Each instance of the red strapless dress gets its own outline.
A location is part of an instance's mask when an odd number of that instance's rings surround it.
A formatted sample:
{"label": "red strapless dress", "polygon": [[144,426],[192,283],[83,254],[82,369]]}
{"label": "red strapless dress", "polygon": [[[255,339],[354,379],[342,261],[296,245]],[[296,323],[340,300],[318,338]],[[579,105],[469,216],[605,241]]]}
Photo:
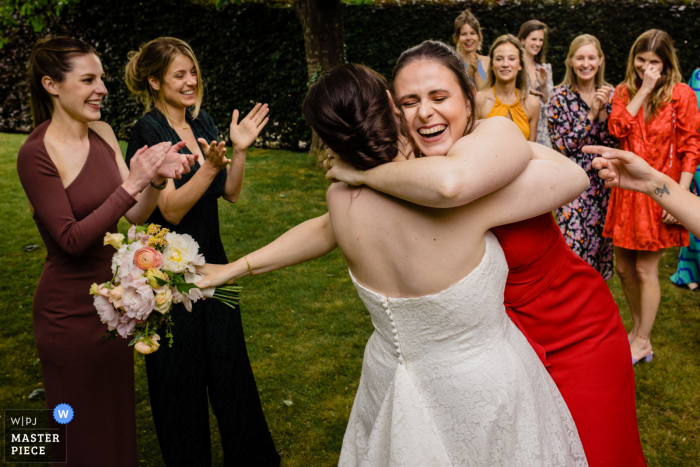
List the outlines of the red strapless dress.
{"label": "red strapless dress", "polygon": [[646,465],[641,447],[636,415],[634,377],[628,340],[618,309],[606,283],[599,274],[568,247],[551,213],[524,221],[492,229],[501,245],[510,269],[505,290],[505,303],[508,314],[523,333],[542,360],[563,396],[575,422],[590,466],[638,467]]}

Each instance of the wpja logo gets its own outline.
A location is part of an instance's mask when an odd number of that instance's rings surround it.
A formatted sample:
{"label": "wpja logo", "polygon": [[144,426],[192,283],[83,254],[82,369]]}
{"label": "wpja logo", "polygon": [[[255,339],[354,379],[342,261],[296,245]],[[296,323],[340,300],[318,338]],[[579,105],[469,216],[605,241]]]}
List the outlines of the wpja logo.
{"label": "wpja logo", "polygon": [[67,425],[75,417],[72,407],[67,404],[59,404],[53,410],[31,409],[4,409],[4,460],[6,464],[23,463],[30,463],[67,462],[66,443]]}

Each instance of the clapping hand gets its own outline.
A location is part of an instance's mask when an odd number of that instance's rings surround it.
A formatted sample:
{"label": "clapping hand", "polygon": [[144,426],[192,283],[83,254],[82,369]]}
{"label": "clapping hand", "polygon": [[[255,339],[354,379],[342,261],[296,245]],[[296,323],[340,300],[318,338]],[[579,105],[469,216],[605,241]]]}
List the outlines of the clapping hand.
{"label": "clapping hand", "polygon": [[595,115],[605,111],[605,107],[610,97],[610,93],[612,89],[610,86],[601,86],[594,93],[591,105],[591,112]]}
{"label": "clapping hand", "polygon": [[546,67],[542,66],[537,68],[537,80],[540,85],[541,88],[546,88],[547,82],[547,72]]}
{"label": "clapping hand", "polygon": [[192,154],[182,154],[178,152],[187,145],[185,141],[178,142],[180,143],[172,145],[166,153],[164,161],[158,170],[157,175],[167,179],[167,178],[180,179],[183,173],[187,173],[190,172],[190,168],[194,163],[196,157]]}
{"label": "clapping hand", "polygon": [[469,68],[468,73],[471,78],[477,71],[478,69],[478,57],[476,53],[477,52],[470,52],[468,55],[468,62]]}
{"label": "clapping hand", "polygon": [[233,111],[230,129],[230,136],[234,149],[238,149],[245,150],[253,143],[261,131],[267,123],[269,119],[267,116],[269,109],[268,105],[257,103],[247,116],[238,123],[239,113],[237,109]]}
{"label": "clapping hand", "polygon": [[133,196],[143,190],[152,180],[164,162],[168,152],[172,146],[170,142],[163,142],[150,147],[145,146],[136,151],[130,162],[130,170],[127,178],[124,183],[125,189]]}
{"label": "clapping hand", "polygon": [[232,161],[226,157],[226,151],[225,142],[219,142],[213,141],[209,144],[204,138],[199,138],[198,141],[200,143],[205,159],[205,164],[209,165],[217,172],[227,166]]}

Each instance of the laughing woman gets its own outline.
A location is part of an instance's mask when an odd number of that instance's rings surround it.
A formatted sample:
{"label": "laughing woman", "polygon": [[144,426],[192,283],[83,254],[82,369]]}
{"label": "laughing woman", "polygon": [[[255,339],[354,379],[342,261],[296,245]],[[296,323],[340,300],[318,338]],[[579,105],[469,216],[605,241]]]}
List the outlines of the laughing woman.
{"label": "laughing woman", "polygon": [[547,113],[548,103],[553,91],[553,77],[551,64],[545,62],[548,40],[548,27],[542,22],[534,19],[523,23],[518,34],[518,39],[522,44],[525,51],[525,58],[530,86],[530,93],[538,96],[541,104],[537,130],[536,142],[552,148],[547,123]]}
{"label": "laughing woman", "polygon": [[[158,352],[145,356],[152,410],[161,451],[167,466],[211,466],[211,454],[208,399],[217,418],[226,465],[247,466],[277,466],[280,461],[265,420],[245,344],[239,308],[234,311],[214,300],[196,302],[189,313],[182,304],[173,306],[172,313],[175,325],[172,330],[176,343],[173,347],[161,346]],[[238,111],[234,111],[230,131],[233,148],[232,160],[227,159],[225,144],[218,139],[219,132],[210,116],[200,108],[203,92],[203,86],[198,63],[190,46],[179,39],[163,37],[148,42],[137,52],[131,52],[126,70],[126,82],[131,92],[142,101],[147,112],[134,126],[127,152],[127,163],[138,147],[153,141],[187,142],[182,151],[196,155],[196,162],[190,174],[174,184],[164,185],[158,206],[148,221],[194,237],[208,263],[228,263],[220,237],[217,199],[221,197],[230,202],[236,202],[242,186],[247,148],[254,140],[267,122],[267,105],[257,106],[238,124]]]}
{"label": "laughing woman", "polygon": [[[60,403],[69,404],[76,413],[64,449],[51,449],[52,461],[68,467],[99,465],[109,467],[135,467],[137,463],[133,350],[124,339],[103,339],[108,325],[101,323],[89,292],[91,284],[108,281],[112,275],[110,262],[115,249],[103,243],[106,232],[117,232],[117,224],[122,215],[131,222],[143,222],[155,207],[160,193],[155,186],[188,170],[189,160],[176,152],[181,146],[164,143],[147,149],[140,145],[132,160],[131,171],[125,165],[117,139],[110,125],[100,121],[102,101],[107,94],[102,65],[93,47],[77,39],[57,37],[40,41],[33,46],[29,62],[29,78],[34,129],[20,149],[17,160],[18,175],[28,198],[36,225],[46,246],[46,257],[33,300],[33,329],[41,365],[47,409],[53,410]],[[49,417],[54,430],[59,426]]]}
{"label": "laughing woman", "polygon": [[483,36],[478,19],[473,15],[469,9],[465,9],[455,20],[453,39],[456,50],[464,61],[467,75],[478,90],[483,87],[487,79],[487,75],[490,65],[490,58],[480,54],[483,43]]}
{"label": "laughing woman", "polygon": [[538,98],[529,94],[527,72],[524,59],[525,52],[517,38],[510,34],[501,36],[494,41],[489,54],[491,65],[484,89],[477,94],[478,115],[482,118],[489,118],[497,116],[509,118],[519,127],[526,139],[536,142],[540,107]]}
{"label": "laughing woman", "polygon": [[[700,155],[700,140],[698,133],[700,122],[697,99],[692,89],[682,82],[682,77],[671,37],[662,30],[649,30],[639,36],[630,50],[625,81],[615,91],[608,125],[611,134],[619,139],[621,149],[632,152],[643,158],[655,169],[667,175],[686,189],[690,186]],[[615,254],[616,266],[633,320],[633,326],[628,334],[633,362],[652,360],[653,354],[650,336],[659,306],[661,293],[658,277],[658,265],[664,250],[671,247],[689,245],[688,231],[672,217],[645,195],[613,188],[611,195],[603,235],[612,238]]]}
{"label": "laughing woman", "polygon": [[552,143],[557,150],[579,164],[587,172],[591,183],[585,192],[574,201],[556,210],[557,221],[568,244],[576,254],[586,261],[607,280],[613,275],[613,246],[609,238],[603,238],[602,234],[610,193],[591,164],[594,155],[581,152],[585,145],[617,146],[617,141],[608,133],[607,120],[612,107],[612,88],[604,79],[604,56],[598,40],[593,36],[585,34],[575,38],[572,42],[565,62],[566,74],[563,82],[556,89],[549,103],[548,119]]}

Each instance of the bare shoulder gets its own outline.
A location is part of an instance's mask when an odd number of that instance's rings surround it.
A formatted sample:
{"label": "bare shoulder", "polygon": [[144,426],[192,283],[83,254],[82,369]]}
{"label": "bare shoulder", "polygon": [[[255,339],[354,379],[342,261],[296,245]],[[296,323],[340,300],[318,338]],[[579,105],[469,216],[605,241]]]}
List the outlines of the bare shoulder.
{"label": "bare shoulder", "polygon": [[337,182],[330,185],[327,191],[326,197],[327,203],[330,209],[330,205],[339,206],[346,203],[348,204],[350,203],[350,199],[353,193],[358,190],[358,188],[349,186],[345,183],[341,182]]}
{"label": "bare shoulder", "polygon": [[532,119],[535,115],[539,115],[541,105],[540,101],[538,97],[532,95],[528,95],[528,96],[525,100],[525,111],[529,119]]}
{"label": "bare shoulder", "polygon": [[96,121],[88,123],[89,128],[93,130],[113,148],[116,154],[120,154],[121,151],[119,145],[117,138],[113,130],[110,125],[105,122],[101,121]]}
{"label": "bare shoulder", "polygon": [[449,151],[448,156],[452,153],[459,154],[476,150],[515,151],[531,151],[527,141],[524,137],[521,131],[513,121],[504,117],[492,117],[484,120],[480,120],[472,133],[461,138],[453,146]]}

